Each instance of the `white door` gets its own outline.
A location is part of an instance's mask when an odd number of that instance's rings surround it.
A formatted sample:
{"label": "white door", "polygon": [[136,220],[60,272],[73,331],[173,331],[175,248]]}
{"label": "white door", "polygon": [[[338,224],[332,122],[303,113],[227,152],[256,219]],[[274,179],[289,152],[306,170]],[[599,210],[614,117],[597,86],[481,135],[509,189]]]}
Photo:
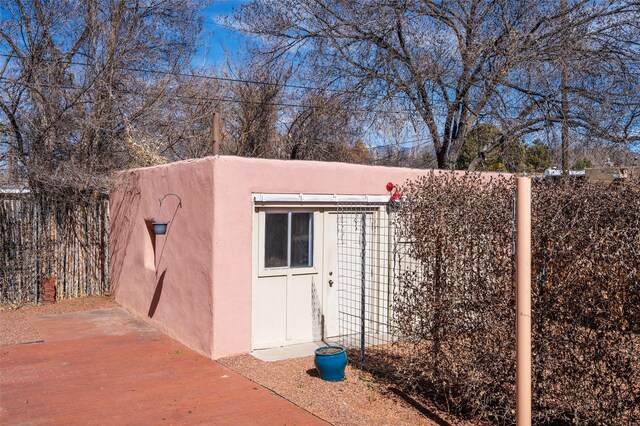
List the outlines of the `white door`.
{"label": "white door", "polygon": [[324,236],[323,215],[320,211],[263,209],[257,212],[254,219],[254,257],[254,266],[257,270],[254,276],[252,310],[252,345],[254,350],[300,343],[318,341],[322,339],[323,255],[323,240]]}
{"label": "white door", "polygon": [[338,215],[336,211],[325,211],[324,216],[324,258],[323,311],[323,322],[324,326],[323,335],[324,339],[329,342],[339,335],[339,304],[338,291],[340,284],[339,276],[338,251]]}

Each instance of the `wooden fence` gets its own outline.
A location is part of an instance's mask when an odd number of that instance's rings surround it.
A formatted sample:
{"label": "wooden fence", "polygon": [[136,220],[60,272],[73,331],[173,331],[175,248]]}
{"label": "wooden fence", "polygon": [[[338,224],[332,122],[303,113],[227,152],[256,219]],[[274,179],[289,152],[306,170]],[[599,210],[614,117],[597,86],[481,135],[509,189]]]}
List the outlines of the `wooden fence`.
{"label": "wooden fence", "polygon": [[18,305],[42,300],[42,281],[47,277],[56,276],[56,299],[83,297],[87,295],[106,294],[109,290],[109,258],[108,254],[109,238],[109,207],[107,198],[81,203],[52,202],[32,198],[29,194],[0,194],[0,303]]}

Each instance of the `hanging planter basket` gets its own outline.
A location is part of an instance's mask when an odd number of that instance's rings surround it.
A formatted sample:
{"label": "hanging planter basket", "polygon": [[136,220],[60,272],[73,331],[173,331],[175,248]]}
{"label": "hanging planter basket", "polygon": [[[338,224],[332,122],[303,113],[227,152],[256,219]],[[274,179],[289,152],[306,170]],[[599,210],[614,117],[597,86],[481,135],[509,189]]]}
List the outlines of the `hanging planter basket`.
{"label": "hanging planter basket", "polygon": [[166,233],[169,222],[153,222],[152,224],[153,230],[156,235],[165,235]]}
{"label": "hanging planter basket", "polygon": [[[152,225],[153,231],[155,235],[165,235],[167,231],[169,222],[170,221],[164,222],[157,221],[159,222],[153,222]],[[159,219],[163,201],[167,196],[173,196],[177,197],[179,201],[178,208],[182,208],[181,198],[177,194],[169,193],[159,199],[160,206],[156,217]]]}

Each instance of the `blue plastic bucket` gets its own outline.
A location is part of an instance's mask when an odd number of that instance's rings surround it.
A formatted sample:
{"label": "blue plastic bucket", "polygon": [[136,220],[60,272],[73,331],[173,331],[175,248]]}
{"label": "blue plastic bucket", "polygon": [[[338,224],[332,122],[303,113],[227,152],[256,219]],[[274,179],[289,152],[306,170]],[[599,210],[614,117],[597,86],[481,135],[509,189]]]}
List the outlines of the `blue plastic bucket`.
{"label": "blue plastic bucket", "polygon": [[328,346],[315,349],[315,364],[320,376],[323,380],[335,382],[343,380],[345,376],[344,373],[347,362],[347,356],[344,348],[340,346]]}

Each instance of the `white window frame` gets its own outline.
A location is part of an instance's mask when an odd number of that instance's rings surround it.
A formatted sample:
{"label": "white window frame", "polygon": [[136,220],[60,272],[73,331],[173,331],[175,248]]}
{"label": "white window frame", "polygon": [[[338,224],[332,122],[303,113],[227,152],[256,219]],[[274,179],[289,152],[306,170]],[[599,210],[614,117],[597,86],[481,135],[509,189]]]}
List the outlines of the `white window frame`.
{"label": "white window frame", "polygon": [[[281,276],[290,274],[295,275],[317,274],[316,261],[316,253],[317,249],[315,236],[317,217],[318,212],[313,210],[291,208],[293,209],[261,209],[258,211],[259,219],[258,224],[259,232],[258,243],[259,247],[258,272],[258,277]],[[287,214],[287,266],[275,267],[265,267],[266,221],[266,214]],[[305,213],[310,214],[310,254],[311,266],[301,266],[291,267],[291,219],[293,213]]]}

